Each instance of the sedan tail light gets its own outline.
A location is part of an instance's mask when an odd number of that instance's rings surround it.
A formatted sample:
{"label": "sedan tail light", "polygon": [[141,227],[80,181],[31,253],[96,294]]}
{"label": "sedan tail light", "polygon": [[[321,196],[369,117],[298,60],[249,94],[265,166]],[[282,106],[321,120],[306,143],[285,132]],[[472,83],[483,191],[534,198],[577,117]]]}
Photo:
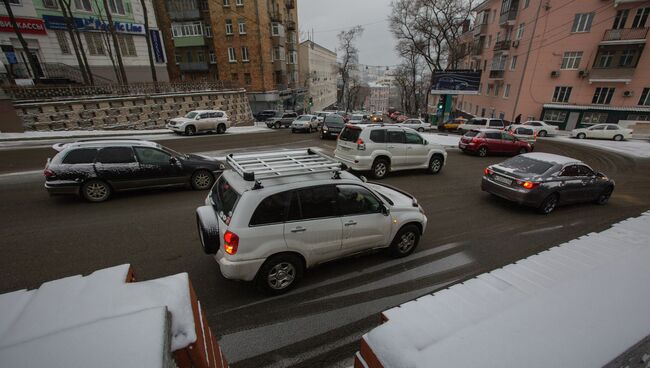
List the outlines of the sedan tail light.
{"label": "sedan tail light", "polygon": [[54,172],[49,169],[46,168],[43,173],[46,178],[51,178],[56,176]]}
{"label": "sedan tail light", "polygon": [[524,188],[529,190],[537,187],[538,185],[539,187],[539,183],[529,181],[525,181],[517,180],[516,183]]}
{"label": "sedan tail light", "polygon": [[236,234],[228,230],[224,234],[224,248],[225,252],[231,255],[237,254],[236,253],[238,249],[239,239],[240,238]]}
{"label": "sedan tail light", "polygon": [[484,175],[491,175],[493,174],[493,170],[489,168],[485,168],[484,171]]}

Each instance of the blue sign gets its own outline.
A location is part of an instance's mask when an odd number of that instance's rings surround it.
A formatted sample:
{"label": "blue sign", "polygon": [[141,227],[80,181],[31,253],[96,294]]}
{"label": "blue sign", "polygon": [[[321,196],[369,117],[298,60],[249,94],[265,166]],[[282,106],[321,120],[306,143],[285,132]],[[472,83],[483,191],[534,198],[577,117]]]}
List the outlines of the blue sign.
{"label": "blue sign", "polygon": [[151,44],[155,59],[157,63],[165,63],[165,57],[159,30],[150,30],[150,34]]}
{"label": "blue sign", "polygon": [[[81,31],[108,31],[108,23],[93,17],[85,18],[75,18],[73,20],[73,26]],[[46,29],[61,30],[67,30],[65,18],[61,16],[45,15],[42,16]],[[117,32],[121,33],[136,34],[143,34],[145,33],[143,25],[134,23],[114,22],[114,26]]]}

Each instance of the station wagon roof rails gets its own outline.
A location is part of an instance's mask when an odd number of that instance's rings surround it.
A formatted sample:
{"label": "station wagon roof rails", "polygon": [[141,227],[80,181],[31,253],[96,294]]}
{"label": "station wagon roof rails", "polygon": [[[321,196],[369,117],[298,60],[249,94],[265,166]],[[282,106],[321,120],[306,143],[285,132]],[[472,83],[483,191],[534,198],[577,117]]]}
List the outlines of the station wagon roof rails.
{"label": "station wagon roof rails", "polygon": [[261,184],[259,180],[312,174],[330,172],[334,174],[334,178],[340,178],[340,171],[346,168],[344,165],[330,157],[310,148],[306,150],[294,151],[269,152],[241,155],[236,155],[230,154],[226,156],[226,161],[245,181],[256,181],[255,189],[261,188]]}
{"label": "station wagon roof rails", "polygon": [[138,138],[113,138],[107,137],[105,138],[96,138],[80,139],[75,141],[74,143],[92,142],[113,141],[145,141],[145,140]]}

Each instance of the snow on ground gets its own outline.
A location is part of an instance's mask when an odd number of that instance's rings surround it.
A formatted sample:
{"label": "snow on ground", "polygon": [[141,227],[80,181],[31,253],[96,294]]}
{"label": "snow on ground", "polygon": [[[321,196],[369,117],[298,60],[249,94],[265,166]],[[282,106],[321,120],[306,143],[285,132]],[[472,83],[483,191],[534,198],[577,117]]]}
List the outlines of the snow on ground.
{"label": "snow on ground", "polygon": [[491,272],[383,312],[389,321],[363,336],[384,367],[425,367],[438,366],[461,367],[588,367],[603,366],[646,337],[650,328],[648,313],[650,305],[650,211],[639,217],[625,220],[600,233],[592,233]]}
{"label": "snow on ground", "polygon": [[439,144],[447,148],[458,147],[458,143],[461,137],[460,135],[450,135],[438,133],[419,133],[430,142]]}
{"label": "snow on ground", "polygon": [[611,151],[628,156],[642,158],[650,158],[650,140],[645,140],[635,139],[624,141],[601,140],[595,139],[578,139],[566,137],[561,137],[548,138],[539,138],[543,140],[547,139],[587,146],[599,149]]}

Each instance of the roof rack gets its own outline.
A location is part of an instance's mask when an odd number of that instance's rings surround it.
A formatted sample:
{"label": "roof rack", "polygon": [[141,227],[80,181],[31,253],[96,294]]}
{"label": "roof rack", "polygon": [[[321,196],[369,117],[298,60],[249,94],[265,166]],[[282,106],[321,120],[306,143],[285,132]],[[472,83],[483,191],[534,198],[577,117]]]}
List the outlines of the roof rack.
{"label": "roof rack", "polygon": [[97,138],[79,139],[72,143],[91,142],[112,141],[145,141],[145,140],[138,138],[123,138],[112,136],[114,137]]}
{"label": "roof rack", "polygon": [[311,148],[306,150],[294,151],[270,152],[245,155],[236,155],[230,154],[225,157],[227,162],[245,181],[257,181],[262,179],[266,179],[304,175],[319,173],[330,172],[334,173],[334,178],[339,177],[339,173],[347,167],[330,157]]}

